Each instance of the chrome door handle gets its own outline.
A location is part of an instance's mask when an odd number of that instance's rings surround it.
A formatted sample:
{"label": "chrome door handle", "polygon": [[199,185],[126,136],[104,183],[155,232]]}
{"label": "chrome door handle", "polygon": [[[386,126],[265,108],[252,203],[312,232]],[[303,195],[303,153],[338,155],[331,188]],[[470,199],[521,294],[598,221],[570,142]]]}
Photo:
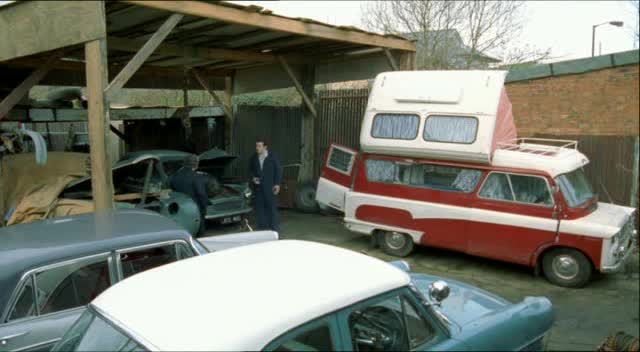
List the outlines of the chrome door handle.
{"label": "chrome door handle", "polygon": [[26,335],[30,332],[28,331],[24,331],[26,332],[22,332],[9,335],[2,337],[0,337],[0,345],[6,345],[9,340]]}

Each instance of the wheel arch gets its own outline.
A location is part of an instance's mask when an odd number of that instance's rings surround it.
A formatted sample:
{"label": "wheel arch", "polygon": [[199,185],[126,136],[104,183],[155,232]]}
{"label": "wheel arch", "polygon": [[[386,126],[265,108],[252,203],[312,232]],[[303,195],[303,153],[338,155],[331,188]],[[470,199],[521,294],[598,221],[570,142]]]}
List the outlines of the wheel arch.
{"label": "wheel arch", "polygon": [[592,270],[598,271],[598,269],[594,263],[594,259],[586,252],[580,249],[573,246],[561,244],[557,244],[553,243],[553,244],[544,245],[539,247],[537,251],[533,254],[530,266],[534,267],[536,275],[537,275],[541,272],[542,260],[547,253],[555,249],[569,249],[574,250],[580,253],[585,256],[589,262],[591,266]]}

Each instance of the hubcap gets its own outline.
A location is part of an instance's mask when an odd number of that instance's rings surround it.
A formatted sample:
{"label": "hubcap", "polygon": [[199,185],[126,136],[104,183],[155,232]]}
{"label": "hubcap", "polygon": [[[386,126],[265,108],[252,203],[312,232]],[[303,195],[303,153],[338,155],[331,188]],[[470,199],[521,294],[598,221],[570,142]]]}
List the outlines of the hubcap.
{"label": "hubcap", "polygon": [[577,261],[572,257],[568,255],[559,255],[554,258],[552,264],[553,270],[556,275],[561,278],[565,280],[569,280],[573,279],[577,276],[579,271],[579,267]]}
{"label": "hubcap", "polygon": [[395,232],[390,232],[385,234],[385,241],[388,246],[393,249],[400,249],[404,247],[406,243],[406,238],[403,234]]}

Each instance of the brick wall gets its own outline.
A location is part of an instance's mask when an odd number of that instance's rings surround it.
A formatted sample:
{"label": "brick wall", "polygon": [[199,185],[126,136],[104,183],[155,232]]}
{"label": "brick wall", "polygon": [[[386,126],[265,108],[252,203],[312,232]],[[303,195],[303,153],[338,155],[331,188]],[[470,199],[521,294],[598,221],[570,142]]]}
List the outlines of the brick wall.
{"label": "brick wall", "polygon": [[640,99],[639,64],[633,64],[624,66],[609,68],[577,74],[554,76],[532,80],[507,83],[507,92],[513,105],[513,109],[518,135],[523,137],[538,134],[569,135],[599,135],[603,136],[624,135],[638,135],[640,115],[639,107]]}

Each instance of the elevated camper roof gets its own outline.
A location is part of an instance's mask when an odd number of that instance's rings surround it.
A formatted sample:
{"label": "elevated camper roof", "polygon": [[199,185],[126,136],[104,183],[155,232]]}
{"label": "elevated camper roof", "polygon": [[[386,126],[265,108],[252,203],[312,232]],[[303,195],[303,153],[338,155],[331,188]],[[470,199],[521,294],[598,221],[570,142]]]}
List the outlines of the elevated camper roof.
{"label": "elevated camper roof", "polygon": [[503,86],[507,71],[400,71],[381,73],[376,77],[370,95],[361,130],[360,140],[361,148],[364,152],[388,154],[397,156],[418,157],[490,164],[497,143],[516,138],[517,136],[510,102]]}
{"label": "elevated camper roof", "polygon": [[508,71],[486,71],[472,70],[470,71],[400,71],[380,73],[375,79],[368,102],[367,110],[400,111],[430,111],[442,113],[467,113],[486,115],[496,115],[501,92]]}

